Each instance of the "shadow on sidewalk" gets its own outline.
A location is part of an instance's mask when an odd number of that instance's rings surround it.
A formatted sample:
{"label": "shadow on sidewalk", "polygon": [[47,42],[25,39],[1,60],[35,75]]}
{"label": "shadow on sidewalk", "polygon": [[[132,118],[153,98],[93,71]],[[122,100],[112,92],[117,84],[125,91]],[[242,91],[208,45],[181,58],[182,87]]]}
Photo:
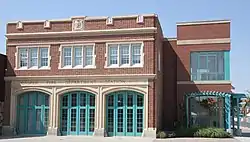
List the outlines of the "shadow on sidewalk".
{"label": "shadow on sidewalk", "polygon": [[22,138],[26,138],[39,137],[46,137],[43,135],[36,135],[30,136],[24,135],[26,136],[19,135],[17,136],[0,136],[0,140],[3,139],[15,139],[20,138],[18,139]]}

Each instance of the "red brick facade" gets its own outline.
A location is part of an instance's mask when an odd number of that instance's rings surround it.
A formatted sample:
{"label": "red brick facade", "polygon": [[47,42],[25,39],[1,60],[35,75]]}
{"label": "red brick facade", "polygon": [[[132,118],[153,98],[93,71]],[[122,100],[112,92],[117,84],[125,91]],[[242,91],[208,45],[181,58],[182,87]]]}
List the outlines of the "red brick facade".
{"label": "red brick facade", "polygon": [[[190,92],[208,91],[231,92],[231,83],[215,84],[197,84],[191,81],[190,72],[190,53],[194,51],[230,51],[230,43],[208,43],[190,44],[192,43],[178,45],[178,42],[184,40],[188,41],[197,40],[226,39],[226,38],[230,39],[230,22],[224,23],[194,24],[183,24],[177,25],[177,37],[175,40],[171,39],[165,41],[165,46],[163,47],[167,50],[163,52],[170,57],[165,56],[164,63],[164,90],[164,95],[163,99],[165,103],[165,108],[169,108],[169,110],[164,111],[165,117],[162,117],[167,120],[165,124],[165,128],[170,128],[174,127],[173,124],[174,121],[183,120],[184,99],[184,95]],[[176,114],[173,116],[168,116],[168,114]],[[172,85],[174,89],[171,89],[172,87],[167,88]],[[169,92],[174,92],[173,95]],[[172,79],[175,78],[176,80]]]}
{"label": "red brick facade", "polygon": [[[158,69],[158,53],[162,53],[162,44],[163,36],[159,22],[158,18],[154,15],[150,16],[144,16],[144,23],[137,23],[136,17],[114,18],[112,25],[106,25],[106,19],[96,20],[85,20],[84,25],[84,30],[95,30],[118,29],[137,28],[154,27],[158,29],[157,33],[141,34],[117,35],[93,36],[83,37],[59,38],[38,38],[16,39],[8,39],[7,44],[6,52],[8,59],[9,63],[7,67],[8,69],[5,76],[41,76],[45,75],[49,76],[62,75],[113,75],[121,74],[119,75],[128,74],[154,74],[159,77],[154,80],[150,80],[148,89],[149,95],[149,115],[148,113],[149,121],[148,126],[153,128],[157,127],[161,125],[160,120],[161,117],[155,117],[160,114],[161,103],[158,103],[161,98],[162,73]],[[106,44],[105,40],[109,41],[112,40],[124,40],[129,41],[129,39],[142,41],[144,45],[143,49],[144,57],[144,66],[137,68],[105,68],[105,63],[106,59],[105,55],[106,51]],[[97,41],[99,42],[94,42],[95,46],[95,53],[96,57],[95,59],[96,69],[58,69],[59,64],[60,60],[60,53],[59,49],[61,44],[58,44],[58,42],[75,42],[73,41],[84,42],[89,42]],[[25,43],[29,44],[32,43],[36,44],[50,42],[50,54],[51,58],[50,63],[51,70],[15,70],[16,64],[16,58],[15,54],[17,49],[15,44]],[[20,33],[29,33],[52,32],[59,32],[72,31],[72,20],[68,21],[54,21],[56,22],[51,21],[51,28],[46,29],[43,22],[23,23],[23,29],[16,29],[16,23],[9,23],[7,26],[7,34]],[[103,40],[100,42],[98,41]]]}
{"label": "red brick facade", "polygon": [[[154,27],[159,27],[159,34],[135,34],[125,35],[107,36],[76,37],[68,38],[51,38],[47,39],[41,38],[36,39],[32,38],[28,39],[9,39],[8,42],[9,45],[13,44],[24,43],[32,43],[37,44],[47,42],[67,42],[82,41],[86,42],[89,41],[91,42],[101,40],[121,40],[138,39],[144,42],[144,64],[143,68],[132,68],[112,69],[108,69],[104,68],[105,62],[106,42],[100,42],[94,43],[96,48],[95,52],[96,58],[96,69],[84,69],[78,70],[74,69],[70,70],[59,70],[58,66],[60,58],[60,54],[59,50],[60,44],[50,44],[51,66],[51,70],[45,71],[20,71],[16,70],[13,72],[8,71],[15,68],[15,60],[16,46],[7,46],[6,51],[7,56],[11,66],[8,66],[7,76],[37,76],[46,74],[47,75],[75,75],[106,74],[154,74],[157,67],[155,63],[157,62],[156,53],[159,45],[160,41],[164,37],[157,38],[162,35],[160,27],[158,23],[158,18],[154,16],[144,18],[144,23],[136,23],[136,17],[132,18],[122,18],[114,19],[113,25],[107,25],[105,19],[99,20],[86,20],[84,23],[84,30],[94,30],[117,29],[133,28]],[[72,21],[61,22],[51,22],[51,28],[47,29],[44,28],[44,22],[32,23],[23,23],[23,30],[16,29],[16,24],[11,23],[7,25],[7,33],[28,33],[51,32],[57,32],[72,31]],[[157,39],[156,43],[154,40],[150,41],[144,41],[142,40],[148,38]]]}
{"label": "red brick facade", "polygon": [[177,82],[176,84],[177,72],[176,73],[177,69],[176,63],[177,61],[177,56],[175,51],[177,47],[176,42],[176,40],[165,39],[164,43],[163,54],[164,52],[163,61],[163,97],[162,108],[163,112],[162,116],[163,120],[162,122],[163,124],[163,128],[165,128],[170,129],[174,127],[174,123],[176,120],[176,114],[177,110],[176,105],[176,101],[177,97],[176,92]]}
{"label": "red brick facade", "polygon": [[[107,25],[105,19],[86,19],[84,23],[84,30],[96,30],[117,29],[140,28],[153,27],[157,28],[157,33],[150,33],[110,35],[92,36],[70,37],[35,38],[19,39],[8,39],[7,43],[6,52],[8,60],[6,76],[37,76],[76,75],[101,75],[146,74],[155,74],[156,78],[152,80],[149,80],[148,89],[148,128],[169,129],[173,129],[176,121],[180,120],[182,116],[181,107],[183,104],[184,93],[200,91],[215,91],[230,92],[231,88],[231,84],[196,84],[190,80],[190,52],[195,51],[211,51],[230,50],[230,43],[212,43],[186,44],[188,45],[178,44],[179,41],[188,40],[192,40],[221,39],[230,38],[230,22],[202,24],[177,25],[177,38],[171,39],[164,38],[159,20],[155,15],[144,17],[144,23],[137,23],[136,17],[132,17],[114,18],[113,25]],[[105,68],[106,41],[115,40],[136,40],[136,39],[143,42],[144,64],[142,68]],[[75,42],[94,42],[95,46],[96,64],[96,69],[59,69],[60,55],[60,42]],[[43,43],[49,43],[50,47],[50,54],[51,58],[50,63],[51,70],[16,70],[16,47],[20,44],[40,44]],[[72,20],[67,20],[65,21],[51,21],[51,28],[44,28],[44,23],[42,22],[23,23],[23,29],[16,29],[16,23],[9,23],[7,26],[7,34],[22,33],[31,33],[68,32],[72,31]],[[9,124],[8,120],[5,120],[5,125]],[[5,104],[9,105],[9,98]],[[9,91],[5,94],[9,96]],[[180,83],[184,81],[189,83]]]}
{"label": "red brick facade", "polygon": [[[111,25],[107,25],[106,23],[106,19],[96,20],[88,20],[86,19],[84,23],[84,29],[87,30],[96,30],[115,29],[119,29],[134,28],[153,27],[154,27],[156,20],[154,16],[149,16],[151,17],[144,17],[144,22],[142,23],[137,23],[136,21],[136,17],[128,18],[130,17],[120,18],[114,18],[113,20],[113,24]],[[16,29],[16,23],[12,23],[8,24],[7,31],[7,33],[27,33],[46,32],[59,32],[72,31],[72,21],[70,20],[61,21],[57,22],[58,21],[53,22],[52,20],[51,24],[51,28],[46,29],[45,27],[44,29],[44,22],[24,23],[23,28],[24,29],[20,30]]]}
{"label": "red brick facade", "polygon": [[213,24],[200,24],[186,25],[182,25],[178,26],[177,24],[177,39],[180,40],[186,40],[203,39],[210,39],[225,38],[229,38],[230,36],[230,24],[228,23],[217,23]]}
{"label": "red brick facade", "polygon": [[[125,68],[121,69],[119,68],[115,69],[111,68],[113,69],[104,68],[105,64],[105,61],[106,43],[95,43],[96,61],[96,69],[78,69],[80,70],[73,69],[69,69],[65,70],[61,69],[58,69],[60,58],[60,54],[59,50],[60,46],[59,44],[54,44],[50,45],[51,61],[51,70],[40,70],[36,71],[32,70],[16,70],[14,71],[14,75],[19,76],[40,76],[45,74],[48,75],[90,75],[97,74],[95,75],[112,74],[153,74],[154,72],[154,54],[153,56],[154,50],[154,42],[152,41],[144,41],[144,56],[148,58],[144,58],[144,64],[143,68]],[[8,68],[14,69],[15,65],[15,59],[16,47],[12,46],[7,48],[7,55],[12,55],[7,57],[10,62],[12,66]],[[12,76],[11,72],[7,72],[7,76]]]}

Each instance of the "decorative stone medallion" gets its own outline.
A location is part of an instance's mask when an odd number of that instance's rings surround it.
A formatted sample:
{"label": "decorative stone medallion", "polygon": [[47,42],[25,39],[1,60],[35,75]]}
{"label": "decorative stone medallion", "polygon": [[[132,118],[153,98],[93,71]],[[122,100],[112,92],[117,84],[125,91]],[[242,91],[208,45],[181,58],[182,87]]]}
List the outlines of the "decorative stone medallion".
{"label": "decorative stone medallion", "polygon": [[84,19],[74,19],[72,22],[72,30],[75,31],[80,31],[84,30]]}

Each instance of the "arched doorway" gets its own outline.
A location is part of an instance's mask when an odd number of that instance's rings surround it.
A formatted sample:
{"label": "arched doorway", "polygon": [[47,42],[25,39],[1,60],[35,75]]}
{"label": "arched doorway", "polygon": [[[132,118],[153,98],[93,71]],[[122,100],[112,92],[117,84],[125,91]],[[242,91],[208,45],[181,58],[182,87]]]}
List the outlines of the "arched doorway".
{"label": "arched doorway", "polygon": [[17,103],[17,133],[20,135],[24,134],[27,135],[46,135],[47,133],[49,114],[49,95],[41,92],[37,92],[33,91],[35,92],[27,92],[22,94],[18,96]]}
{"label": "arched doorway", "polygon": [[62,95],[60,100],[61,104],[61,121],[60,126],[61,134],[64,135],[92,135],[94,131],[95,125],[95,95],[91,93],[82,91],[77,91],[79,92],[70,92],[63,95]]}
{"label": "arched doorway", "polygon": [[143,94],[133,91],[117,91],[119,92],[114,92],[107,95],[106,98],[106,129],[108,133],[108,136],[141,136],[143,131],[143,125],[144,117],[143,119],[144,109],[144,103]]}

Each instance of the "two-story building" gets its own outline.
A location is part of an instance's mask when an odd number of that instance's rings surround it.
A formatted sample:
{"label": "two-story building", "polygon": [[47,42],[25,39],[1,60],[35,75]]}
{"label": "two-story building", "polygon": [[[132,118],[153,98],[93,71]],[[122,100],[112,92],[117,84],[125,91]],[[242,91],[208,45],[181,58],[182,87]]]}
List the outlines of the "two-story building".
{"label": "two-story building", "polygon": [[162,45],[163,37],[158,18],[155,14],[147,15],[118,16],[114,17],[73,17],[69,19],[42,21],[20,21],[7,24],[7,54],[10,64],[7,69],[6,76],[6,94],[5,133],[30,134],[46,134],[71,135],[104,135],[105,133],[109,136],[129,136],[154,135],[157,127],[160,127],[160,103],[162,92],[162,71],[159,64],[162,51]]}
{"label": "two-story building", "polygon": [[[6,52],[9,62],[7,69],[5,80],[6,95],[5,100],[5,115],[3,132],[7,134],[30,135],[85,135],[108,136],[138,136],[155,137],[157,130],[174,129],[176,122],[182,122],[185,113],[188,125],[203,124],[229,129],[230,123],[223,124],[231,117],[223,108],[228,108],[228,98],[231,94],[230,69],[229,57],[230,49],[230,21],[208,21],[177,23],[177,38],[164,38],[158,17],[154,14],[143,14],[139,15],[104,17],[72,17],[68,19],[32,21],[20,21],[7,23],[7,43]],[[201,103],[212,97],[200,99],[205,96],[215,96],[216,102],[216,112],[208,112],[210,105]],[[206,113],[200,115],[201,111]],[[218,93],[222,98],[217,97]],[[209,117],[213,119],[203,119]]]}
{"label": "two-story building", "polygon": [[[226,106],[231,100],[230,96],[232,95],[231,88],[232,88],[230,78],[230,47],[231,43],[230,38],[230,21],[226,20],[216,20],[214,21],[203,21],[185,22],[177,23],[177,37],[165,39],[163,51],[164,55],[168,55],[163,59],[164,72],[163,75],[164,79],[163,96],[165,104],[164,108],[171,108],[163,111],[166,125],[163,126],[174,127],[172,123],[176,120],[187,123],[188,126],[197,125],[197,123],[201,125],[226,128],[231,130],[229,114],[230,105]],[[210,106],[209,100],[213,100]],[[170,85],[172,87],[166,87]]]}

